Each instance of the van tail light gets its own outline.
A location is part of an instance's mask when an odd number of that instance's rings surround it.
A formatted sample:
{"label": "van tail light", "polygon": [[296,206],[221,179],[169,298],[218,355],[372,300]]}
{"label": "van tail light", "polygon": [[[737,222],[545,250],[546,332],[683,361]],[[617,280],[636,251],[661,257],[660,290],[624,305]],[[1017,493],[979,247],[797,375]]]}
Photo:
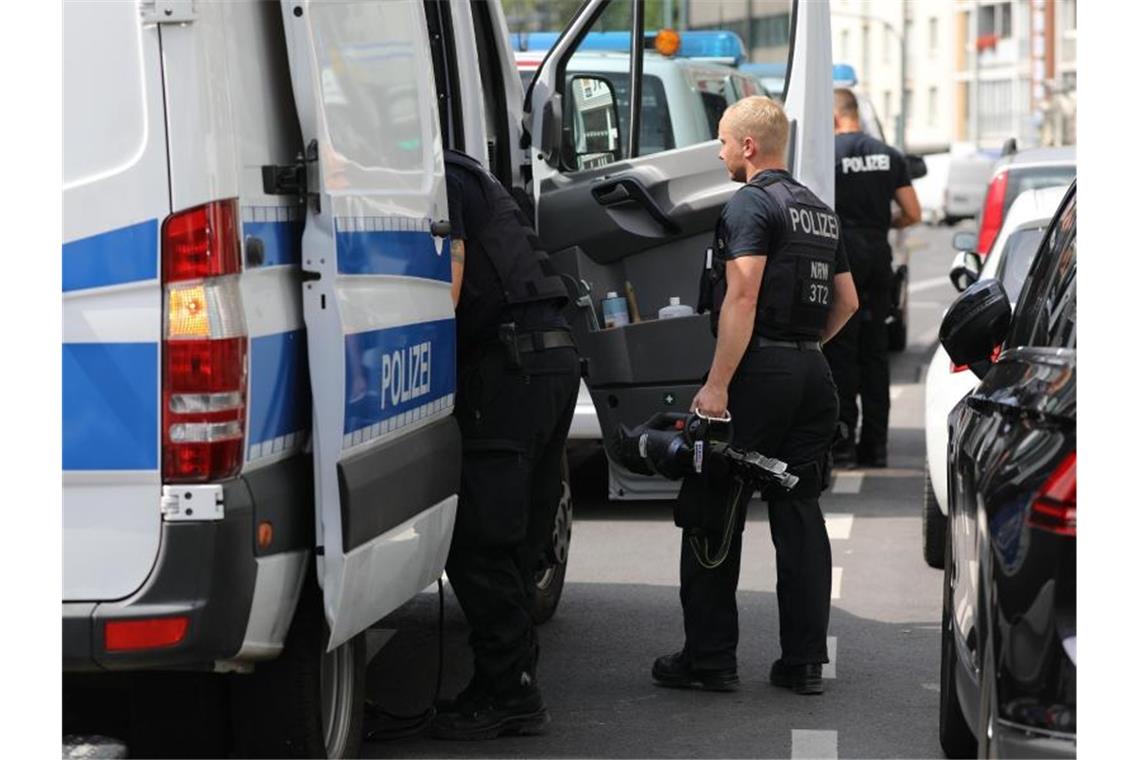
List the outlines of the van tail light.
{"label": "van tail light", "polygon": [[1077,475],[1076,462],[1076,452],[1072,451],[1065,457],[1046,481],[1034,499],[1029,518],[1029,525],[1063,536],[1076,537],[1076,479]]}
{"label": "van tail light", "polygon": [[240,272],[240,247],[237,201],[225,200],[183,211],[168,217],[163,224],[164,337],[163,344],[163,480],[167,483],[204,482],[235,477],[241,469],[245,433],[248,338],[238,280]]}
{"label": "van tail light", "polygon": [[140,650],[174,646],[184,639],[189,626],[189,618],[185,616],[112,621],[105,622],[104,632],[105,646],[107,652]]}
{"label": "van tail light", "polygon": [[1003,220],[1005,201],[1009,178],[1008,171],[1001,171],[993,180],[989,186],[983,208],[981,227],[978,234],[978,253],[982,256],[988,255],[995,241]]}

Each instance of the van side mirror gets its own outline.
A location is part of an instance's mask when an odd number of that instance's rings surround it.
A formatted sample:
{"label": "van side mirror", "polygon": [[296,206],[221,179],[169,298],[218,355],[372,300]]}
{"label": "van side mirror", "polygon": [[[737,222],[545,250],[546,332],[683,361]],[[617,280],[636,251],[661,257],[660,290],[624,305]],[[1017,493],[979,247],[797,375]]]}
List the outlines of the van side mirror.
{"label": "van side mirror", "polygon": [[906,154],[904,158],[906,163],[909,175],[912,180],[924,177],[928,172],[925,160],[920,156],[913,154]]}
{"label": "van side mirror", "polygon": [[564,163],[570,168],[576,170],[590,169],[613,163],[621,158],[621,136],[616,93],[616,89],[610,81],[597,75],[575,75],[570,79],[567,89],[569,105],[566,114],[567,148],[563,156]]}
{"label": "van side mirror", "polygon": [[950,270],[949,277],[956,290],[962,292],[979,280],[982,264],[980,257],[975,251],[961,250],[955,257]]}
{"label": "van side mirror", "polygon": [[955,251],[976,251],[978,246],[978,234],[974,231],[962,231],[954,234],[952,238],[952,246]]}
{"label": "van side mirror", "polygon": [[1011,319],[1011,306],[1007,295],[999,280],[989,279],[970,285],[950,306],[940,326],[939,339],[950,358],[956,365],[967,365],[979,378],[983,377],[992,365],[996,350],[1006,339]]}

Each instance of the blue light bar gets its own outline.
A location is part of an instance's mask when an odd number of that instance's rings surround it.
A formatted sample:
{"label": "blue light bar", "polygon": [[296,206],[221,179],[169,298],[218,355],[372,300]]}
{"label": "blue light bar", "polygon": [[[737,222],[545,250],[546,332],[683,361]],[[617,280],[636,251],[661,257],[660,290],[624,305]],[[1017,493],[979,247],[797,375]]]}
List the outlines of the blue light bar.
{"label": "blue light bar", "polygon": [[[739,66],[740,70],[762,79],[784,79],[786,69],[785,64],[779,63],[744,63]],[[855,86],[858,82],[854,67],[848,64],[838,63],[833,65],[833,87],[848,87]]]}
{"label": "blue light bar", "polygon": [[848,64],[842,63],[837,63],[833,65],[833,86],[854,87],[858,82],[854,67]]}
{"label": "blue light bar", "polygon": [[[727,31],[684,31],[679,33],[681,44],[677,57],[694,58],[712,58],[730,61],[735,65],[745,60],[744,43],[737,34]],[[589,32],[577,49],[583,51],[629,53],[629,33],[625,31]],[[511,35],[512,46],[515,51],[543,51],[551,49],[560,35],[555,32],[518,32]],[[645,44],[647,50],[653,51],[656,32],[647,32]]]}

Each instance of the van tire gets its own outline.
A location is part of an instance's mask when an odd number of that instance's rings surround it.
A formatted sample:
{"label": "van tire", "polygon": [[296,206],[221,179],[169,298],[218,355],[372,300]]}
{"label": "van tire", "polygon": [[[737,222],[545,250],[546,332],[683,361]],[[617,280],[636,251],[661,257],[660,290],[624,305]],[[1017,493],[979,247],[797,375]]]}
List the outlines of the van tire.
{"label": "van tire", "polygon": [[947,523],[947,518],[941,512],[934,492],[928,463],[925,469],[925,479],[923,501],[922,532],[923,536],[923,555],[926,562],[931,568],[940,569],[944,568],[944,557]]}
{"label": "van tire", "polygon": [[573,501],[571,492],[568,461],[564,452],[561,464],[561,495],[554,523],[554,527],[547,544],[540,552],[541,565],[535,574],[535,591],[531,609],[531,617],[534,624],[539,625],[549,620],[556,612],[564,585],[569,553],[573,515]]}
{"label": "van tire", "polygon": [[[330,653],[325,652],[329,634],[323,611],[321,591],[316,581],[314,571],[310,570],[282,653],[277,659],[258,664],[253,674],[231,676],[231,717],[236,757],[345,758],[359,756],[364,719],[366,651],[364,634],[359,634]],[[322,706],[325,699],[332,701],[331,712],[337,729],[327,742]],[[327,694],[322,687],[333,689],[337,694]]]}

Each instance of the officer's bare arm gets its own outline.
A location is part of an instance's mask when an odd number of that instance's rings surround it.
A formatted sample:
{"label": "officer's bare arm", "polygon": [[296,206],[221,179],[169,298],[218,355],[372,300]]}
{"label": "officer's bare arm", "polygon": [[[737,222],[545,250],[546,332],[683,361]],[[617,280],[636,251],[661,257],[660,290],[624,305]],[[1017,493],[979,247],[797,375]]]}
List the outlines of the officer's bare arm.
{"label": "officer's bare arm", "polygon": [[921,221],[921,209],[914,186],[905,186],[896,189],[894,199],[899,207],[899,212],[892,217],[891,226],[895,228],[903,228]]}
{"label": "officer's bare arm", "polygon": [[859,305],[857,291],[850,271],[835,275],[833,282],[835,295],[828,314],[821,341],[825,343],[837,334],[851,317],[857,312]]}
{"label": "officer's bare arm", "polygon": [[457,305],[461,290],[465,259],[465,244],[463,239],[454,238],[450,240],[452,284],[451,282],[451,295],[453,303],[453,307]]}
{"label": "officer's bare arm", "polygon": [[712,416],[722,416],[727,407],[727,388],[752,337],[756,310],[766,259],[765,255],[746,255],[728,260],[726,266],[726,293],[718,323],[718,334],[714,356],[707,381],[694,399],[692,407]]}

